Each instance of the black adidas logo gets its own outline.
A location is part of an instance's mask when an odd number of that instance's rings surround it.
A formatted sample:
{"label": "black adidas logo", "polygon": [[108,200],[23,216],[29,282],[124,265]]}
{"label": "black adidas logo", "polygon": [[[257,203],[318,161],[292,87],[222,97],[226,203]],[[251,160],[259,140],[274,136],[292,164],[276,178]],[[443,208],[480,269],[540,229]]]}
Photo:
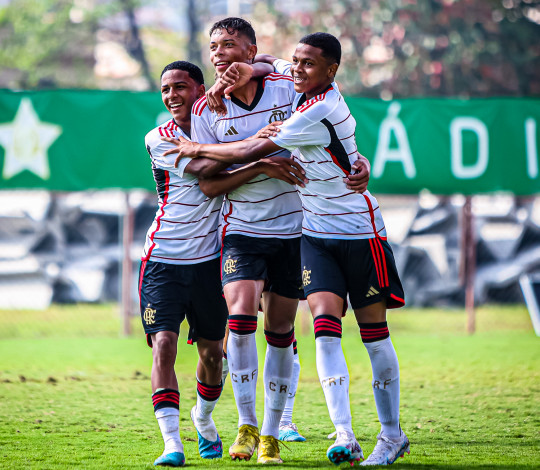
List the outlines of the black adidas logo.
{"label": "black adidas logo", "polygon": [[226,136],[230,136],[237,135],[239,134],[237,130],[233,127],[235,126],[231,126],[225,134]]}

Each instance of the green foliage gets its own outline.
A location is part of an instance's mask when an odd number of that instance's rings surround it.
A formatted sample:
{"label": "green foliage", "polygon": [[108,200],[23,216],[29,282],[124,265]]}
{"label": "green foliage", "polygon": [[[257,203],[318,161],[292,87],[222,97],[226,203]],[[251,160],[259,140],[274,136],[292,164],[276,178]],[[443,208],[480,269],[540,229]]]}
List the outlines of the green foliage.
{"label": "green foliage", "polygon": [[[395,464],[397,468],[428,469],[538,468],[540,461],[538,442],[539,417],[537,407],[540,396],[540,341],[533,334],[526,310],[521,307],[485,308],[479,311],[478,333],[472,337],[464,334],[465,317],[463,311],[401,311],[390,314],[392,337],[400,359],[402,389],[401,423],[411,442],[411,455]],[[149,374],[152,357],[142,335],[132,338],[54,338],[0,340],[0,466],[5,469],[116,468],[153,468],[152,462],[161,453],[163,444],[151,407]],[[315,370],[314,343],[310,325],[300,318],[296,327],[302,368],[294,415],[295,421],[308,440],[304,443],[289,443],[282,450],[286,468],[335,468],[326,460],[325,452],[330,443],[325,437],[332,429]],[[378,426],[370,384],[371,376],[368,356],[360,341],[353,314],[344,318],[344,347],[350,370],[353,425],[365,453],[372,451]],[[196,348],[185,344],[187,331],[182,329],[177,372],[181,389],[181,435],[186,448],[187,465],[200,468],[218,468],[258,467],[254,461],[239,464],[228,459],[208,462],[198,458],[195,433],[188,412],[196,401],[195,380]],[[237,417],[231,387],[228,380],[215,413],[215,419],[226,450],[235,437]],[[110,307],[97,306],[77,313],[102,318],[104,309],[113,314]],[[264,338],[259,328],[258,337],[260,367],[263,363]],[[258,414],[262,416],[262,383],[259,379]],[[1,312],[3,320],[13,313]]]}

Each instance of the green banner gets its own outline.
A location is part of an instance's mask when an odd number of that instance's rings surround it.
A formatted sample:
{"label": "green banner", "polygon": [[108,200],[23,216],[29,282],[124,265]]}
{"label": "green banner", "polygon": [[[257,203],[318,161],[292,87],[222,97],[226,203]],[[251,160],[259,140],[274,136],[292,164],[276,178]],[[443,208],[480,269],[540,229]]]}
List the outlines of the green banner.
{"label": "green banner", "polygon": [[[482,100],[410,99],[389,102],[360,98],[346,97],[347,102],[357,122],[356,138],[359,149],[372,163],[370,190],[375,193],[414,194],[425,188],[436,194],[474,194],[506,190],[521,195],[540,193],[539,152],[540,99],[486,99]],[[151,129],[168,118],[158,93],[144,92],[62,90],[27,92],[0,90],[0,189],[35,188],[63,191],[114,188],[154,188],[149,158],[144,147],[144,136]]]}

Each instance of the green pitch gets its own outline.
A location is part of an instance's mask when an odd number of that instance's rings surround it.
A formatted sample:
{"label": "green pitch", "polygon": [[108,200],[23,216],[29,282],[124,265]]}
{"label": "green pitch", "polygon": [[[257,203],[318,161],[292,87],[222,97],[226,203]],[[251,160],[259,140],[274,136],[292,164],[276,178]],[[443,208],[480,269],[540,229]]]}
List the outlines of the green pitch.
{"label": "green pitch", "polygon": [[[0,469],[60,469],[73,468],[96,469],[151,469],[153,460],[162,452],[163,445],[151,404],[149,379],[151,355],[138,326],[132,338],[117,338],[112,335],[119,327],[114,306],[79,307],[54,307],[53,312],[0,312],[2,327],[0,346]],[[540,339],[533,334],[525,307],[483,308],[478,311],[478,334],[469,337],[464,333],[465,317],[461,311],[407,310],[389,314],[390,331],[400,359],[402,391],[402,426],[411,441],[411,454],[395,464],[393,468],[430,469],[540,468]],[[307,438],[306,443],[288,443],[282,450],[283,466],[293,468],[333,468],[324,455],[331,442],[325,436],[333,431],[316,374],[313,339],[310,322],[297,320],[297,333],[302,370],[293,419]],[[369,360],[352,315],[344,318],[344,347],[351,374],[351,400],[354,428],[366,457],[374,447],[378,426],[371,389]],[[195,401],[195,380],[196,348],[185,344],[186,332],[182,330],[177,369],[181,386],[181,434],[185,447],[187,466],[203,468],[256,468],[256,460],[232,463],[228,457],[217,461],[205,461],[199,458],[196,447],[196,435],[188,414]],[[228,380],[214,416],[226,450],[236,436],[236,415],[231,386]],[[108,324],[102,337],[89,338],[87,332],[99,330],[97,322],[81,337],[81,325],[91,325],[98,317]],[[259,320],[259,358],[262,367],[264,344]],[[259,379],[258,410],[262,421],[262,385]],[[61,333],[55,337],[55,322],[62,323]],[[28,328],[31,324],[40,333],[36,338]],[[16,323],[25,324],[24,328],[16,329]]]}

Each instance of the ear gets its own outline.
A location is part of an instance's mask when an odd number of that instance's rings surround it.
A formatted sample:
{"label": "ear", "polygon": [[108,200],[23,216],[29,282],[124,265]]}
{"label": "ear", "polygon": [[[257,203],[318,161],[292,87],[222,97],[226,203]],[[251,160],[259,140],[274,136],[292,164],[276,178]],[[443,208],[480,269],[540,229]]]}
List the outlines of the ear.
{"label": "ear", "polygon": [[257,49],[258,51],[257,45],[253,44],[249,46],[248,60],[252,61],[255,57],[257,54]]}
{"label": "ear", "polygon": [[339,66],[337,63],[335,63],[331,65],[328,70],[328,77],[334,79],[337,73],[337,70]]}
{"label": "ear", "polygon": [[198,89],[197,92],[197,98],[201,98],[205,93],[205,85],[203,84],[201,84]]}

